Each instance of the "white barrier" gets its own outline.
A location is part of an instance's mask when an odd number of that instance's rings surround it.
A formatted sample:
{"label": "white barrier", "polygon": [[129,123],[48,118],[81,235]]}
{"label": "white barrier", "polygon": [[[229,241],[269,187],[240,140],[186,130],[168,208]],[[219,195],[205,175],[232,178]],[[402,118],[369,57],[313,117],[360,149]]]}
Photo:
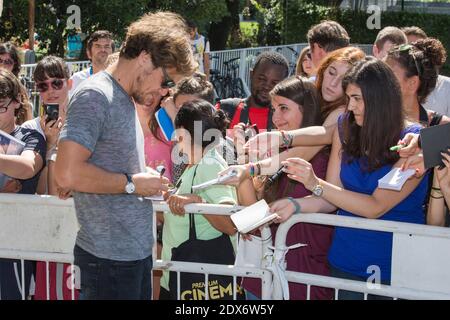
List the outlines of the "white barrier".
{"label": "white barrier", "polygon": [[[450,229],[412,224],[321,214],[301,214],[294,217],[279,227],[276,239],[276,247],[284,247],[287,232],[292,225],[301,222],[391,232],[394,236],[392,255],[392,285],[382,286],[375,291],[367,287],[367,283],[294,272],[284,272],[288,281],[308,284],[308,289],[312,286],[335,288],[337,297],[338,290],[347,290],[361,292],[366,295],[374,294],[406,299],[450,299],[450,277],[448,273],[450,265],[450,256],[448,252],[450,241]],[[67,263],[73,263],[73,248],[78,228],[72,199],[63,201],[49,196],[20,195],[0,194],[0,258]],[[261,269],[209,264],[192,263],[156,260],[154,264],[156,270],[166,270],[180,272],[204,273],[206,280],[209,274],[232,276],[235,284],[238,276],[262,279],[262,291],[263,299],[282,299],[281,285],[277,277],[273,277],[269,261],[265,261]],[[185,207],[187,212],[224,215],[237,211],[240,207],[203,204],[193,204]],[[154,211],[164,211],[168,208],[164,202],[155,202]],[[266,228],[262,237],[267,237],[268,229]],[[267,253],[268,248],[264,247],[262,253]],[[427,262],[424,266],[424,257]],[[273,284],[274,290],[270,292]],[[284,261],[274,261],[279,263]]]}
{"label": "white barrier", "polygon": [[[311,286],[317,286],[336,289],[335,298],[340,290],[348,290],[363,293],[366,300],[368,294],[405,299],[450,299],[450,258],[448,251],[450,244],[450,229],[446,228],[406,223],[350,217],[345,217],[328,214],[298,214],[279,226],[276,234],[275,247],[280,248],[286,244],[287,233],[291,227],[298,223],[309,223],[386,232],[393,233],[391,281],[391,286],[380,285],[378,289],[364,282],[346,280],[323,276],[314,275],[289,271],[285,273],[287,281],[297,283],[306,284],[308,297]],[[281,299],[282,295],[281,283],[275,281],[274,298]],[[281,260],[278,264],[283,265],[285,261]]]}

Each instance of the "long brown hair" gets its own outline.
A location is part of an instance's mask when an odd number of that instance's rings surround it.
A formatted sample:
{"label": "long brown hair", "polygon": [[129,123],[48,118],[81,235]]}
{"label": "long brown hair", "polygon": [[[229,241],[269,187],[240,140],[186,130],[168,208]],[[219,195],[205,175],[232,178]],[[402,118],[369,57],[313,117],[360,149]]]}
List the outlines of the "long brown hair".
{"label": "long brown hair", "polygon": [[373,171],[385,165],[395,163],[399,158],[398,153],[389,151],[389,147],[397,143],[405,126],[400,86],[397,79],[389,66],[385,63],[372,57],[367,57],[348,71],[343,81],[344,92],[350,83],[360,88],[364,104],[364,117],[362,126],[357,125],[353,113],[347,111],[343,124],[342,148],[345,153],[347,163],[363,158],[367,158],[367,163],[361,163],[365,171]]}
{"label": "long brown hair", "polygon": [[[295,76],[284,80],[277,84],[270,93],[271,96],[280,96],[294,101],[299,107],[299,111],[303,114],[303,118],[299,128],[318,125],[321,125],[321,112],[319,95],[314,84],[306,79],[299,76]],[[265,182],[264,189],[264,199],[269,202],[276,200],[280,190],[281,177],[287,176],[284,174],[271,183]],[[299,183],[293,180],[289,179],[281,193],[283,197],[292,192]]]}
{"label": "long brown hair", "polygon": [[339,107],[346,104],[346,99],[345,95],[335,101],[327,102],[323,100],[322,91],[322,85],[325,71],[332,63],[336,61],[341,62],[346,62],[353,66],[357,62],[365,57],[365,53],[361,49],[354,47],[346,47],[332,52],[323,59],[317,71],[316,86],[322,102],[322,120],[324,121],[330,113]]}
{"label": "long brown hair", "polygon": [[26,90],[15,75],[9,71],[4,69],[0,69],[0,98],[9,98],[19,103],[20,103],[20,107],[15,110],[16,122],[19,125],[26,121],[29,117],[27,108],[25,107],[30,105]]}

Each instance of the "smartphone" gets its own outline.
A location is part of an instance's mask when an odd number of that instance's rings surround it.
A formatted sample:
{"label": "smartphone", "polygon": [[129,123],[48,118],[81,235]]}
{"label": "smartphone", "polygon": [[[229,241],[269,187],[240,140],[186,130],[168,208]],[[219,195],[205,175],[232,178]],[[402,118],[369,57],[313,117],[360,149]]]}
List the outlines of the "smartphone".
{"label": "smartphone", "polygon": [[59,105],[57,104],[44,104],[44,111],[47,116],[47,120],[46,121],[47,123],[51,121],[56,120],[59,118]]}

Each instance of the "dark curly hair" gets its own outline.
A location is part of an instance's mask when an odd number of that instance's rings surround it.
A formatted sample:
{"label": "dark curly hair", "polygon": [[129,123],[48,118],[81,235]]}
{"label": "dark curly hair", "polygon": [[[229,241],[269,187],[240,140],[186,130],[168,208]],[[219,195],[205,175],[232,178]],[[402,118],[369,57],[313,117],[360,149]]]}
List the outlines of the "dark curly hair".
{"label": "dark curly hair", "polygon": [[442,44],[438,39],[432,38],[428,38],[424,39],[421,39],[408,45],[395,46],[389,53],[387,57],[388,61],[392,61],[401,67],[405,72],[406,77],[418,76],[420,81],[420,85],[417,91],[417,95],[420,103],[424,103],[429,94],[432,92],[435,87],[441,66],[445,63],[447,55],[446,51]]}

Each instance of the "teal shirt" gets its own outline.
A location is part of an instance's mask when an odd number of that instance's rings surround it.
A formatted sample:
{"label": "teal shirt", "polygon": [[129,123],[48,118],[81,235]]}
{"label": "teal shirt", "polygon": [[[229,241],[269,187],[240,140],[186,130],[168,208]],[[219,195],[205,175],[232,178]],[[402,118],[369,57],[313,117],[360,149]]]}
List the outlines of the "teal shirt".
{"label": "teal shirt", "polygon": [[[222,171],[228,167],[224,159],[214,149],[207,153],[198,164],[186,169],[180,179],[181,182],[177,190],[177,194],[191,194],[191,187],[208,181],[217,178],[218,173]],[[167,261],[171,260],[171,256],[172,248],[176,248],[189,239],[189,215],[180,216],[172,214],[171,212],[164,212],[162,260]],[[212,204],[237,204],[237,196],[235,188],[230,186],[216,185],[196,192],[205,202]],[[197,238],[203,240],[208,240],[216,238],[223,234],[216,229],[201,215],[197,214],[195,217],[195,222]],[[164,271],[161,281],[161,286],[168,291],[169,271]],[[233,244],[235,243],[235,236],[230,237]]]}

